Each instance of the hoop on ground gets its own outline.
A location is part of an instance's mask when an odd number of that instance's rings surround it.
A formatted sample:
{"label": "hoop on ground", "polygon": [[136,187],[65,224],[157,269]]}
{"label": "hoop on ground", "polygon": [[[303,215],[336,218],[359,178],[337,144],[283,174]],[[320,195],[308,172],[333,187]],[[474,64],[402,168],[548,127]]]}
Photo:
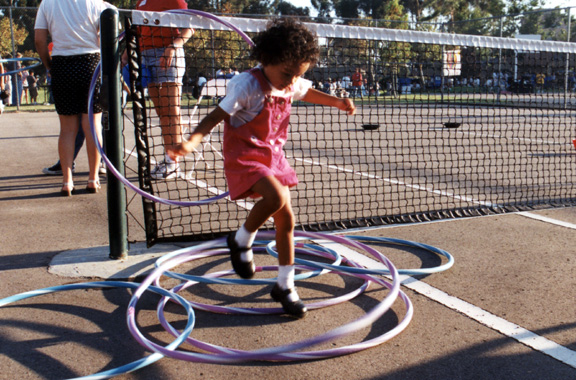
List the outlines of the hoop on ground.
{"label": "hoop on ground", "polygon": [[[257,285],[274,284],[277,278],[263,279],[221,279],[220,276],[198,276],[186,274],[182,274],[170,271],[167,271],[163,274],[169,277],[183,281],[190,281],[215,284],[229,284],[252,285]],[[217,248],[225,245],[225,240],[223,238],[204,243],[204,246],[211,249],[210,251],[203,249],[196,250],[191,260],[194,260],[217,255],[228,254],[229,249],[222,249],[218,250]],[[295,280],[302,280],[320,275],[325,271],[321,269],[300,266],[296,269],[306,270],[315,269],[315,270],[295,275]],[[167,261],[175,257],[188,253],[192,248],[188,247],[165,255],[158,259],[155,263],[155,267],[158,267]],[[332,265],[338,266],[342,261],[342,256],[335,251],[324,247],[316,247],[317,250],[325,252],[333,261]],[[253,250],[257,252],[266,250],[266,248],[253,246]],[[256,267],[256,272],[262,271],[263,267]],[[309,253],[303,249],[299,249],[298,252]]]}
{"label": "hoop on ground", "polygon": [[[454,258],[450,253],[444,250],[422,243],[399,239],[380,237],[361,236],[351,235],[345,235],[335,242],[344,245],[352,245],[347,242],[352,241],[397,245],[415,248],[427,251],[448,259],[447,262],[436,267],[417,269],[398,269],[398,273],[402,275],[425,275],[442,272],[452,267],[454,263]],[[385,269],[357,268],[355,267],[344,267],[337,265],[312,262],[298,258],[294,261],[300,264],[318,268],[354,273],[360,273],[372,275],[390,275],[389,271]],[[275,244],[273,241],[267,245],[267,252],[276,258],[278,253],[274,250]],[[355,247],[362,249],[367,245],[360,243],[360,245]]]}
{"label": "hoop on ground", "polygon": [[[288,355],[292,352],[300,358],[304,357],[298,350],[321,344],[347,335],[372,324],[389,310],[401,292],[399,276],[393,264],[383,255],[376,252],[372,255],[378,258],[390,270],[392,281],[388,282],[383,279],[361,274],[347,274],[353,276],[364,276],[374,282],[384,285],[389,289],[389,293],[378,305],[356,320],[309,339],[284,345],[240,353],[234,353],[229,350],[212,354],[194,353],[168,349],[149,340],[140,333],[134,320],[133,310],[145,288],[153,283],[166,271],[187,261],[187,255],[174,256],[155,269],[150,274],[142,283],[131,299],[129,309],[127,313],[129,330],[140,344],[147,348],[173,358],[195,362],[212,363],[229,363],[254,360],[278,360],[266,358],[276,358],[282,355]],[[402,295],[407,309],[406,316],[396,329],[384,334],[370,343],[379,342],[383,339],[387,340],[396,335],[406,327],[413,314],[411,304],[408,298]],[[342,354],[352,352],[367,347],[366,341],[352,347],[348,347],[343,351],[336,349],[322,351],[322,355],[330,355],[335,352]],[[196,247],[189,248],[187,254],[193,254],[206,248],[207,244],[202,244]],[[300,236],[319,239],[321,234],[306,232],[299,232]],[[331,240],[341,240],[332,236],[324,236]],[[263,232],[262,236],[270,236],[272,232]],[[310,358],[320,358],[311,352]],[[373,248],[365,247],[369,252]]]}
{"label": "hoop on ground", "polygon": [[[90,282],[75,284],[70,284],[40,289],[14,295],[0,300],[0,308],[12,303],[30,298],[52,293],[64,291],[85,289],[102,288],[117,288],[138,289],[139,284],[130,282],[110,281],[103,281],[99,282]],[[149,356],[119,367],[109,370],[86,376],[76,378],[72,380],[88,380],[105,379],[132,372],[154,363],[164,357],[159,353],[154,353]],[[183,297],[160,287],[151,286],[146,289],[163,296],[163,299],[172,299],[185,308],[188,315],[187,327],[191,331],[195,322],[195,315],[193,309]],[[168,345],[167,348],[174,349],[180,345],[184,341],[187,336],[183,335]]]}

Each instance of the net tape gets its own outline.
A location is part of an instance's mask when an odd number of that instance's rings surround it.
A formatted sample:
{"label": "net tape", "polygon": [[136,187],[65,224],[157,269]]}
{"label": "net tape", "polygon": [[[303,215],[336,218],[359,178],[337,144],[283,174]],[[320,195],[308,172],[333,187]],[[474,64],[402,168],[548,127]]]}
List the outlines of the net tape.
{"label": "net tape", "polygon": [[[313,23],[304,23],[308,29],[312,31],[320,38],[341,38],[430,44],[441,45],[466,46],[483,48],[506,49],[522,51],[537,51],[567,53],[576,53],[576,44],[571,42],[532,40],[517,38],[509,38],[443,33],[396,29]],[[164,13],[140,11],[132,11],[132,21],[134,25],[166,27],[188,28],[225,31],[230,29],[229,26],[213,19],[202,17],[192,17],[189,13],[173,11]],[[253,33],[264,31],[269,20],[247,18],[229,17],[217,17],[244,32]]]}

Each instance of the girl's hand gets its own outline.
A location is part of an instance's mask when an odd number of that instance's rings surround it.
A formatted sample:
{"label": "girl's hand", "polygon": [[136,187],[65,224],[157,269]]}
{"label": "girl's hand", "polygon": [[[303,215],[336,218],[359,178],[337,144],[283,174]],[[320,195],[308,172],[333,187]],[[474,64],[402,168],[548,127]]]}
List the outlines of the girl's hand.
{"label": "girl's hand", "polygon": [[189,140],[180,144],[176,145],[171,148],[166,148],[166,152],[171,159],[175,161],[180,157],[182,157],[188,154],[193,151],[194,147],[189,144]]}
{"label": "girl's hand", "polygon": [[338,106],[339,109],[348,113],[348,115],[354,115],[356,112],[356,108],[352,100],[348,98],[342,98],[339,103]]}
{"label": "girl's hand", "polygon": [[175,159],[186,155],[194,151],[196,147],[200,144],[205,134],[194,132],[190,137],[188,141],[183,141],[182,143],[166,149],[166,153],[168,154],[171,159],[176,160]]}

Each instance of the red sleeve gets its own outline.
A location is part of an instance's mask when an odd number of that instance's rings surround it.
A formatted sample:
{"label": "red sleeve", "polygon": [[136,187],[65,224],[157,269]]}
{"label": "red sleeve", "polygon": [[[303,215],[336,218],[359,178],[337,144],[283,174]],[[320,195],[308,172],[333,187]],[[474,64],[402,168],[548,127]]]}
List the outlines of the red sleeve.
{"label": "red sleeve", "polygon": [[185,0],[146,0],[142,6],[143,0],[139,0],[136,6],[136,9],[150,11],[162,11],[176,9],[188,9],[188,6]]}

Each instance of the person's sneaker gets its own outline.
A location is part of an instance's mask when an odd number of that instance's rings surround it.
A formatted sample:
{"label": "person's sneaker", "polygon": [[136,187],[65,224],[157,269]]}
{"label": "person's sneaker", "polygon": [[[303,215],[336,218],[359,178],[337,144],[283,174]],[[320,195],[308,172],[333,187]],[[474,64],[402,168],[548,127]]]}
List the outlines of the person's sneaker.
{"label": "person's sneaker", "polygon": [[[289,315],[295,318],[301,319],[305,317],[307,313],[307,309],[303,302],[300,299],[296,292],[296,288],[283,289],[276,283],[271,292],[271,297],[276,301],[281,303],[284,311]],[[292,293],[294,293],[291,298],[288,296]],[[291,299],[296,299],[295,301]]]}
{"label": "person's sneaker", "polygon": [[177,178],[180,174],[180,168],[178,163],[171,163],[164,161],[162,161],[153,168],[151,172],[151,177],[154,179],[170,179]]}
{"label": "person's sneaker", "polygon": [[[62,175],[62,169],[60,164],[59,162],[50,167],[44,168],[42,170],[43,174],[48,175]],[[72,167],[72,171],[74,174],[75,168],[75,162]]]}

